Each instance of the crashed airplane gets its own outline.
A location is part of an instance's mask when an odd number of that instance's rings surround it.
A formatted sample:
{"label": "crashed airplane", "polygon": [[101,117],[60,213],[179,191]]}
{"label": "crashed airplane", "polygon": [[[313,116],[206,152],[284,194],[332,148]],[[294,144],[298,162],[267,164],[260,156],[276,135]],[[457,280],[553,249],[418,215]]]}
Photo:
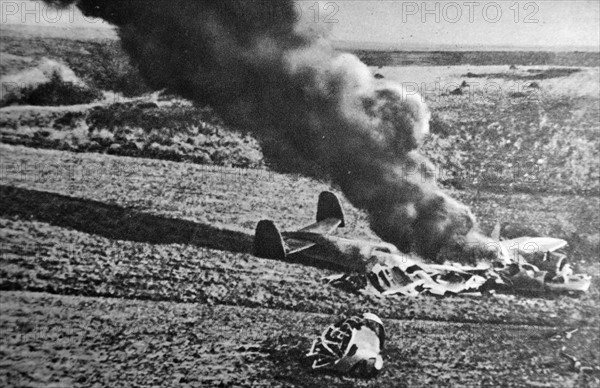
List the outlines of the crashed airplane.
{"label": "crashed airplane", "polygon": [[316,222],[298,231],[281,233],[271,220],[262,220],[257,224],[254,242],[255,256],[279,260],[291,260],[299,256],[314,261],[328,263],[343,268],[345,273],[324,278],[329,284],[361,294],[415,296],[421,294],[430,294],[440,296],[462,294],[480,294],[489,292],[520,293],[538,295],[557,292],[576,293],[587,292],[592,279],[588,275],[574,274],[562,249],[568,244],[565,240],[541,237],[533,238],[527,236],[500,242],[499,229],[491,234],[497,240],[494,244],[499,253],[496,261],[474,267],[452,262],[441,264],[431,264],[414,255],[401,253],[394,245],[382,242],[373,242],[350,239],[333,235],[337,228],[345,226],[344,212],[338,197],[333,192],[321,192],[318,202]]}

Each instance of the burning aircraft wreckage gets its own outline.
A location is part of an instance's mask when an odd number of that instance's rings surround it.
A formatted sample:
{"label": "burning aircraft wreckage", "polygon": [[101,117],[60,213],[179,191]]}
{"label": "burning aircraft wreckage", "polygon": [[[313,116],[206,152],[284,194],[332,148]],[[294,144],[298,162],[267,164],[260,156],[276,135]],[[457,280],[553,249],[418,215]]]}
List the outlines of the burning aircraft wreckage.
{"label": "burning aircraft wreckage", "polygon": [[[375,80],[370,69],[355,56],[335,50],[327,40],[325,31],[315,31],[316,25],[299,22],[294,0],[156,0],[152,1],[138,0],[47,0],[52,4],[63,6],[76,4],[86,16],[104,19],[116,27],[123,47],[150,87],[178,95],[200,105],[209,105],[230,125],[252,134],[259,141],[268,164],[278,171],[299,173],[333,182],[351,203],[369,214],[371,228],[380,237],[405,252],[412,251],[425,258],[434,259],[444,247],[458,242],[462,249],[469,250],[470,244],[460,244],[477,223],[468,207],[448,196],[436,184],[431,163],[416,151],[429,130],[430,113],[421,97],[386,79]],[[470,233],[474,239],[483,237]]]}
{"label": "burning aircraft wreckage", "polygon": [[[333,284],[349,286],[362,292],[415,294],[424,291],[440,294],[450,291],[458,293],[481,289],[495,273],[498,280],[529,278],[551,290],[570,289],[585,290],[589,282],[585,277],[572,275],[554,240],[535,240],[542,250],[541,268],[510,258],[506,243],[490,244],[490,239],[476,231],[476,221],[469,208],[448,196],[436,185],[432,164],[417,151],[429,128],[430,113],[421,97],[390,81],[373,77],[371,70],[354,55],[338,52],[327,41],[325,32],[299,22],[294,0],[129,0],[46,0],[58,7],[74,4],[87,16],[100,18],[115,26],[123,47],[150,87],[179,95],[201,105],[210,105],[227,123],[252,133],[260,142],[269,165],[280,171],[291,171],[329,180],[338,187],[352,204],[368,213],[371,228],[386,244],[367,252],[369,245],[352,244],[332,237],[331,232],[343,223],[343,217],[337,213],[338,226],[321,219],[316,226],[289,236],[277,256],[294,255],[294,244],[307,240],[318,246],[328,245],[339,248],[336,254],[352,255],[352,266],[362,265],[370,269],[359,275],[346,275],[330,280]],[[493,269],[442,264],[449,256],[461,263],[475,258],[497,263]],[[276,239],[272,224],[260,223],[258,233]],[[416,257],[438,264],[426,264]],[[399,255],[410,252],[415,256]]]}
{"label": "burning aircraft wreckage", "polygon": [[[77,5],[86,16],[101,18],[116,27],[123,47],[150,87],[179,95],[201,105],[210,105],[228,124],[247,131],[259,140],[268,163],[273,169],[327,179],[340,188],[346,199],[369,215],[371,229],[386,243],[359,242],[334,236],[333,232],[345,223],[341,206],[335,194],[322,194],[315,224],[293,233],[280,233],[271,221],[260,221],[256,235],[256,255],[276,259],[292,259],[299,255],[334,262],[346,269],[344,274],[328,278],[330,284],[357,292],[376,295],[459,294],[497,290],[517,292],[585,292],[591,283],[588,276],[573,274],[560,249],[566,244],[562,240],[525,238],[515,241],[495,241],[476,231],[476,221],[469,208],[445,194],[436,184],[431,163],[417,151],[428,132],[430,113],[420,97],[385,79],[376,79],[368,67],[353,55],[336,51],[328,42],[324,33],[299,23],[293,0],[46,0],[51,4],[59,6]],[[382,322],[375,315],[349,319],[329,327],[314,344],[308,355],[314,359],[313,368],[332,367],[344,372],[359,363],[364,371],[381,369],[380,351],[383,346]]]}
{"label": "burning aircraft wreckage", "polygon": [[298,231],[281,233],[272,221],[264,220],[258,223],[255,236],[255,254],[260,257],[283,260],[302,256],[314,261],[328,262],[346,270],[347,273],[324,278],[329,284],[362,294],[415,296],[423,293],[440,296],[462,294],[479,294],[496,291],[531,295],[549,293],[579,293],[588,291],[591,281],[590,275],[574,274],[565,254],[561,252],[568,242],[557,238],[523,237],[501,241],[498,226],[485,251],[495,248],[498,252],[496,260],[490,261],[475,257],[460,262],[473,262],[471,266],[448,260],[440,264],[430,263],[417,256],[402,253],[392,244],[347,239],[333,235],[337,228],[345,226],[345,218],[340,201],[334,193],[324,191],[319,197],[316,222]]}
{"label": "burning aircraft wreckage", "polygon": [[[525,237],[500,241],[500,227],[497,225],[488,244],[498,251],[496,260],[489,261],[474,257],[467,261],[476,265],[466,265],[456,262],[430,263],[414,255],[402,254],[393,244],[349,239],[333,235],[337,228],[345,226],[344,212],[338,197],[333,192],[322,192],[318,200],[316,222],[297,231],[281,233],[271,220],[262,220],[257,224],[254,242],[255,255],[265,258],[292,261],[306,258],[312,262],[325,262],[344,269],[345,273],[324,278],[326,283],[352,292],[383,297],[394,295],[411,296],[426,294],[438,296],[457,295],[479,295],[496,292],[538,295],[553,293],[580,293],[588,291],[591,281],[590,275],[574,274],[562,249],[568,244],[565,240],[553,238]],[[374,377],[382,370],[385,333],[383,323],[379,317],[371,313],[366,313],[361,316],[352,316],[328,326],[314,342],[304,359],[309,362],[312,369],[325,370],[356,377]]]}

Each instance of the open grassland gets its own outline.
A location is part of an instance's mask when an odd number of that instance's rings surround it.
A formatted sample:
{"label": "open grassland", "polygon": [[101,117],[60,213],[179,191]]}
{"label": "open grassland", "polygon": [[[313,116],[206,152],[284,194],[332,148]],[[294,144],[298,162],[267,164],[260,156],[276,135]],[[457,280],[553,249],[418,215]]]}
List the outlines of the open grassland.
{"label": "open grassland", "polygon": [[457,66],[453,67],[400,67],[373,69],[386,78],[402,83],[410,90],[420,91],[432,110],[431,136],[425,144],[424,151],[438,166],[438,180],[458,187],[487,188],[495,190],[513,190],[531,192],[561,192],[598,193],[600,181],[598,162],[600,155],[599,135],[600,131],[600,77],[598,68],[558,68],[534,66],[512,69],[505,66]]}
{"label": "open grassland", "polygon": [[[108,31],[72,40],[72,31],[45,39],[22,30],[1,33],[0,76],[36,69],[45,58],[60,61],[90,88],[103,91],[103,97],[91,103],[62,106],[10,106],[0,109],[0,386],[206,386],[382,387],[457,386],[571,387],[600,386],[600,375],[577,373],[559,351],[576,356],[586,366],[600,366],[600,275],[599,76],[597,54],[450,55],[393,53],[388,56],[369,53],[374,75],[403,83],[409,91],[420,91],[432,109],[431,134],[423,150],[436,163],[438,181],[474,210],[485,233],[498,221],[569,241],[568,256],[576,271],[593,276],[591,291],[585,295],[530,298],[503,295],[477,298],[392,297],[384,299],[350,294],[323,284],[322,279],[337,269],[314,262],[280,262],[252,256],[252,234],[259,219],[272,219],[285,231],[312,223],[320,190],[340,191],[325,182],[275,172],[277,165],[265,162],[258,142],[239,128],[228,127],[208,107],[198,107],[163,93],[151,93]],[[316,335],[342,315],[370,311],[382,317],[388,334],[382,375],[373,380],[352,380],[309,371],[300,360]],[[364,214],[343,201],[348,225],[337,233],[349,237],[375,239]],[[397,67],[414,60],[419,66]],[[564,333],[579,328],[569,339]]]}
{"label": "open grassland", "polygon": [[[582,328],[571,341],[560,339],[561,328],[544,326],[471,324],[389,319],[384,320],[389,337],[383,371],[375,380],[345,379],[335,376],[310,372],[297,361],[310,346],[313,338],[332,321],[333,316],[298,311],[226,306],[57,295],[23,292],[3,292],[0,296],[2,304],[3,350],[12,351],[3,363],[13,368],[0,376],[3,386],[10,386],[16,381],[27,382],[26,386],[103,386],[118,387],[141,386],[184,387],[417,387],[425,386],[442,387],[518,386],[531,387],[583,387],[597,384],[593,376],[579,375],[568,371],[568,363],[557,357],[556,352],[567,343],[570,349],[575,342],[591,344],[589,338],[598,338],[598,327]],[[595,351],[589,347],[584,353],[587,358]]]}
{"label": "open grassland", "polygon": [[[508,56],[503,52],[473,53],[454,53],[446,63],[433,53],[422,53],[414,66],[401,66],[412,53],[389,53],[388,61],[385,52],[370,52],[375,75],[402,83],[411,93],[420,92],[433,110],[432,133],[423,150],[437,164],[437,179],[448,187],[533,192],[573,193],[597,195],[600,191],[600,173],[596,162],[600,157],[599,128],[600,114],[598,53],[515,53]],[[0,118],[1,142],[82,152],[98,152],[241,167],[257,167],[263,164],[260,148],[254,140],[244,134],[244,128],[227,128],[208,108],[191,106],[168,95],[150,94],[134,67],[123,53],[118,40],[101,34],[74,40],[63,37],[42,38],[32,33],[4,26],[5,32],[1,37],[0,76],[14,75],[42,65],[45,58],[61,62],[92,90],[81,95],[86,98],[100,90],[104,91],[104,98],[88,109],[64,107],[58,110],[6,107]],[[127,103],[134,97],[153,102],[138,104]],[[76,88],[57,84],[66,90],[80,91]],[[430,66],[436,63],[447,66]]]}
{"label": "open grassland", "polygon": [[[45,58],[62,62],[71,69],[80,78],[91,86],[103,90],[109,90],[118,91],[130,96],[150,91],[146,86],[138,72],[124,53],[114,33],[102,32],[91,36],[83,31],[68,31],[65,36],[70,34],[71,38],[49,35],[40,35],[19,26],[2,25],[0,37],[0,45],[2,53],[0,57],[0,76],[4,76],[31,68],[37,64]],[[56,29],[51,28],[46,30],[54,33]]]}
{"label": "open grassland", "polygon": [[[532,67],[514,70],[497,67],[417,67],[372,69],[375,73],[404,84],[410,92],[420,92],[432,109],[431,133],[422,150],[436,165],[435,175],[439,182],[449,187],[512,192],[572,193],[583,195],[598,195],[600,191],[600,173],[597,162],[600,157],[600,145],[598,141],[600,110],[599,90],[600,78],[598,68],[562,68]],[[116,102],[105,101],[94,104],[51,108],[12,106],[3,108],[0,123],[0,139],[5,143],[82,152],[97,152],[239,167],[258,167],[264,164],[259,144],[241,128],[227,127],[209,108],[200,108],[167,95],[153,95],[135,99],[120,99]]]}
{"label": "open grassland", "polygon": [[[373,298],[349,294],[321,283],[321,278],[336,271],[313,263],[280,262],[255,258],[250,254],[253,229],[257,219],[270,218],[287,230],[312,222],[317,194],[330,186],[299,177],[285,176],[262,170],[226,169],[155,160],[2,146],[4,176],[0,211],[4,241],[1,270],[3,347],[9,367],[1,377],[9,386],[24,382],[33,386],[54,383],[81,385],[112,385],[116,370],[122,370],[118,384],[143,383],[242,386],[348,386],[349,381],[308,371],[298,360],[322,328],[342,315],[368,310],[382,316],[391,339],[387,347],[385,372],[377,380],[352,382],[358,386],[491,385],[592,386],[599,383],[596,376],[576,374],[557,352],[562,348],[593,366],[599,363],[597,242],[580,240],[569,253],[578,270],[595,276],[591,292],[581,297],[530,298],[503,296],[488,298]],[[587,213],[587,219],[579,215],[599,205],[597,197],[479,194],[467,191],[462,195],[481,219],[526,219],[544,233],[553,233],[570,223],[578,236],[598,230],[598,213]],[[362,213],[344,202],[350,226],[340,231],[343,235],[373,238]],[[580,328],[571,340],[554,336],[572,327]]]}

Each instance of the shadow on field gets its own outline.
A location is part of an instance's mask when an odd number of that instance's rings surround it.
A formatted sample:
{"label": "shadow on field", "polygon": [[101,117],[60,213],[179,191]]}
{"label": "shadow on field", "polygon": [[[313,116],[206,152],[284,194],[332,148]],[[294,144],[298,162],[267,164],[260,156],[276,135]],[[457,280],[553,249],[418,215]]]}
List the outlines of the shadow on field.
{"label": "shadow on field", "polygon": [[[38,221],[112,239],[154,244],[185,244],[225,251],[253,255],[253,236],[241,232],[218,228],[210,225],[153,215],[122,207],[97,201],[71,197],[59,194],[0,185],[0,216],[18,217],[22,219]],[[295,256],[281,261],[335,271],[344,271],[346,267],[307,256]]]}
{"label": "shadow on field", "polygon": [[5,186],[0,185],[0,216],[18,216],[27,220],[34,220],[112,239],[158,244],[190,244],[220,250],[252,254],[252,236],[240,232],[220,229],[209,225],[152,215],[119,206],[91,200],[70,197],[58,194]]}

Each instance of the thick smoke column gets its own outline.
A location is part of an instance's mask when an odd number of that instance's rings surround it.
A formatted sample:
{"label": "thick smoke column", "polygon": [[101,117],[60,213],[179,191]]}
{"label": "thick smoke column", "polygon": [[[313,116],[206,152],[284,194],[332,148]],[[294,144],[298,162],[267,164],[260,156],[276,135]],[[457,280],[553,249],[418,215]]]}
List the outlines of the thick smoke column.
{"label": "thick smoke column", "polygon": [[[441,247],[460,240],[473,227],[474,221],[469,209],[442,193],[426,173],[432,166],[415,151],[428,130],[429,112],[418,96],[406,94],[399,85],[375,80],[369,69],[354,56],[335,52],[321,39],[299,30],[293,0],[244,1],[240,0],[145,0],[133,1],[111,0],[81,0],[76,3],[86,16],[100,17],[117,26],[123,45],[151,86],[173,92],[202,104],[210,104],[230,123],[249,130],[261,141],[265,154],[276,169],[299,171],[307,175],[326,176],[339,185],[350,202],[369,213],[373,230],[381,237],[405,251],[413,250],[424,257],[435,259]],[[67,5],[74,2],[53,0],[53,4]]]}

